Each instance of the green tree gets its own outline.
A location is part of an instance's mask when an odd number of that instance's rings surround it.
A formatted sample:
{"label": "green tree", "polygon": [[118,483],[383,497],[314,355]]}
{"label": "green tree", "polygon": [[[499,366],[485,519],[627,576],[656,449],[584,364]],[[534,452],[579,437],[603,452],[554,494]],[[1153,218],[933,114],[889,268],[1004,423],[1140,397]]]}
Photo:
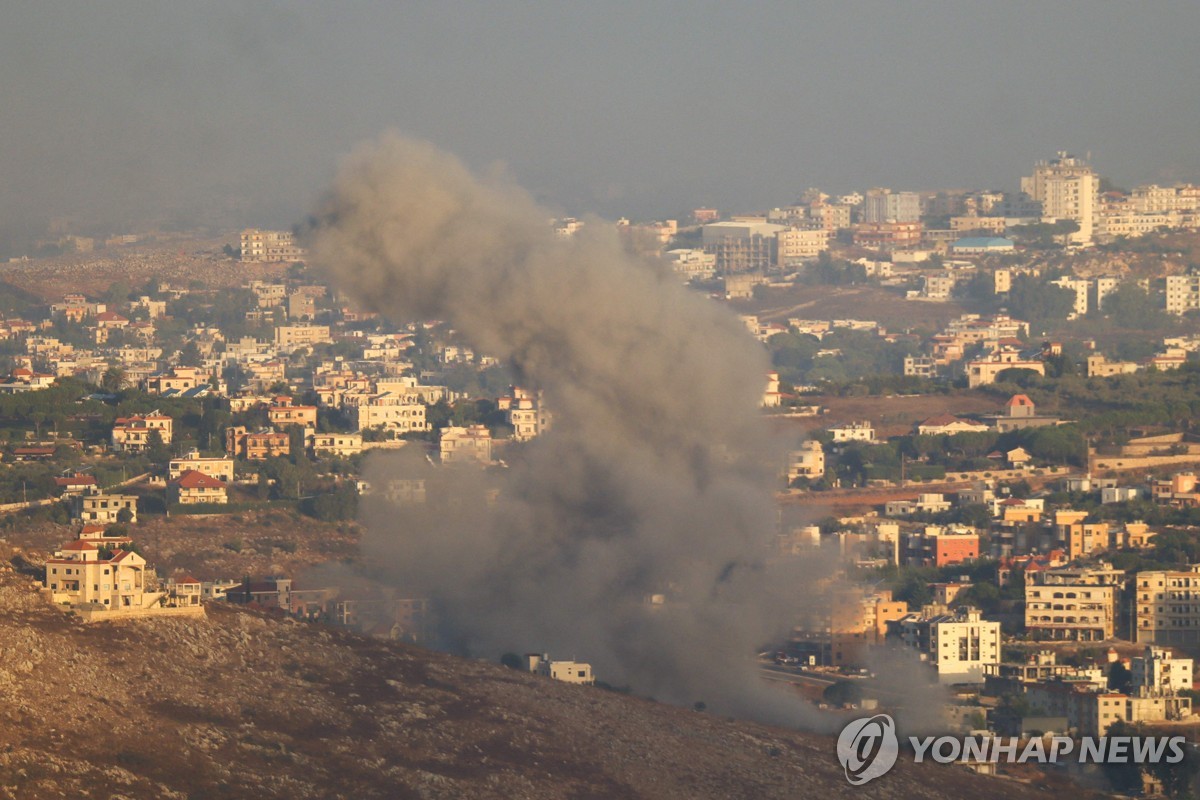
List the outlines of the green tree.
{"label": "green tree", "polygon": [[127,378],[124,369],[119,366],[110,366],[101,377],[100,388],[107,392],[115,394],[127,387]]}

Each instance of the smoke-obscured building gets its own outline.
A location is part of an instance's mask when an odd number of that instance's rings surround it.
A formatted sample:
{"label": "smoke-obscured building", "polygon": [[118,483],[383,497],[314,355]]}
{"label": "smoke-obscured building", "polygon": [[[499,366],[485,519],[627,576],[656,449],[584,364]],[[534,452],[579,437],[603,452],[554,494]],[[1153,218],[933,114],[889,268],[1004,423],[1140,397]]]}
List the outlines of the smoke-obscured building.
{"label": "smoke-obscured building", "polygon": [[305,256],[305,251],[295,243],[293,234],[289,231],[275,231],[256,229],[243,230],[240,236],[241,255],[240,260],[248,262],[269,262],[302,261]]}

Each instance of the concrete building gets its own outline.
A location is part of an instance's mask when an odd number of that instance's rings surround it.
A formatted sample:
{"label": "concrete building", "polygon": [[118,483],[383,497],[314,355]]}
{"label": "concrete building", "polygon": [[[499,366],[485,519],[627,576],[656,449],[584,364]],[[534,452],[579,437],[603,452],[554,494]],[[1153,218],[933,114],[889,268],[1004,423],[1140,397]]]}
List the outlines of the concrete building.
{"label": "concrete building", "polygon": [[445,464],[470,462],[491,463],[492,459],[491,451],[492,441],[491,433],[485,425],[471,425],[466,427],[451,426],[442,429],[440,443],[441,462]]}
{"label": "concrete building", "polygon": [[525,655],[529,672],[546,677],[569,683],[588,685],[595,684],[595,676],[589,664],[572,661],[554,661],[546,654],[538,654],[534,653]]}
{"label": "concrete building", "polygon": [[241,260],[248,262],[269,262],[304,261],[305,251],[296,245],[293,234],[289,231],[275,231],[255,229],[246,229],[240,234]]}
{"label": "concrete building", "polygon": [[1102,354],[1095,354],[1088,357],[1086,363],[1087,377],[1109,377],[1117,375],[1130,374],[1137,372],[1139,368],[1138,364],[1134,362],[1110,361]]}
{"label": "concrete building", "polygon": [[167,503],[179,505],[212,504],[228,504],[228,499],[226,483],[216,478],[194,470],[188,470],[179,477],[168,482],[167,489]]}
{"label": "concrete building", "polygon": [[[72,521],[87,524],[108,525],[126,521],[137,522],[137,497],[133,495],[105,494],[95,491],[71,496]],[[122,514],[123,510],[128,514]]]}
{"label": "concrete building", "polygon": [[1015,252],[1015,244],[1013,240],[1001,237],[966,237],[956,240],[950,247],[951,252],[956,255],[985,255]]}
{"label": "concrete building", "polygon": [[1130,662],[1131,682],[1134,693],[1147,696],[1165,696],[1192,690],[1194,685],[1194,659],[1175,657],[1169,650],[1158,647],[1148,646],[1142,656],[1134,657]]}
{"label": "concrete building", "polygon": [[908,356],[904,357],[903,374],[907,376],[932,379],[937,377],[938,369],[938,364],[933,358],[925,356]]}
{"label": "concrete building", "polygon": [[266,429],[252,432],[243,426],[230,426],[226,431],[226,451],[229,456],[249,460],[264,460],[271,457],[290,455],[290,438],[287,433]]}
{"label": "concrete building", "polygon": [[982,358],[968,362],[966,366],[969,387],[973,388],[994,383],[998,375],[1002,372],[1009,369],[1021,369],[1033,371],[1040,375],[1045,375],[1045,368],[1043,362],[1024,358],[1020,352],[1012,348],[1001,347]]}
{"label": "concrete building", "polygon": [[1077,244],[1088,244],[1092,241],[1099,204],[1099,178],[1086,162],[1065,152],[1059,152],[1054,159],[1038,162],[1035,166],[1033,175],[1021,178],[1021,190],[1033,200],[1041,204],[1043,220],[1071,220],[1078,224],[1079,230],[1070,236],[1070,242]]}
{"label": "concrete building", "polygon": [[1137,573],[1135,580],[1135,642],[1154,645],[1196,646],[1200,643],[1200,563],[1184,571],[1149,571]]}
{"label": "concrete building", "polygon": [[1050,638],[1083,641],[1104,641],[1113,637],[1123,570],[1061,570],[1032,571],[1026,575],[1025,594],[1026,605],[1025,618],[1026,630],[1031,633],[1040,633]]}
{"label": "concrete building", "polygon": [[664,257],[675,273],[688,280],[705,280],[710,278],[716,273],[716,255],[700,249],[674,249],[664,252]]}
{"label": "concrete building", "polygon": [[1192,310],[1200,309],[1200,274],[1166,276],[1166,312],[1179,315]]}
{"label": "concrete building", "polygon": [[855,228],[853,240],[856,245],[867,248],[883,250],[893,250],[917,247],[921,242],[923,234],[923,227],[921,222],[881,222],[879,223],[862,223]]}
{"label": "concrete building", "polygon": [[778,266],[785,267],[795,266],[815,259],[829,247],[830,232],[825,229],[786,228],[776,234],[777,242],[776,262]]}
{"label": "concrete building", "polygon": [[820,442],[815,440],[808,440],[801,444],[800,449],[789,452],[786,473],[786,479],[789,486],[799,479],[818,480],[825,475],[825,456],[823,448]]}
{"label": "concrete building", "polygon": [[1096,688],[1092,685],[1060,680],[1053,680],[1028,686],[1025,693],[1030,705],[1041,709],[1049,716],[1066,718],[1070,729],[1078,736],[1105,736],[1115,722],[1138,723],[1188,719],[1192,715],[1190,698],[1177,696],[1151,696],[1127,695]]}
{"label": "concrete building", "polygon": [[278,429],[293,425],[298,425],[306,427],[315,427],[317,423],[317,406],[309,406],[295,405],[292,398],[287,396],[275,397],[273,404],[268,407],[267,414],[270,424]]}
{"label": "concrete building", "polygon": [[1000,663],[1000,623],[983,620],[979,610],[965,608],[954,614],[941,613],[928,609],[919,614],[909,614],[890,627],[904,644],[920,652],[924,660],[936,669],[939,684],[983,683],[986,668]]}
{"label": "concrete building", "polygon": [[1092,284],[1086,279],[1080,279],[1068,277],[1063,277],[1049,283],[1055,286],[1073,291],[1075,296],[1072,311],[1067,319],[1076,319],[1087,314],[1089,307],[1089,291]]}
{"label": "concrete building", "polygon": [[506,411],[507,420],[513,428],[512,438],[517,441],[529,441],[549,429],[551,424],[551,416],[544,403],[543,392],[536,392],[517,386],[512,386],[510,395],[497,400],[497,409]]}
{"label": "concrete building", "polygon": [[861,421],[833,427],[828,429],[833,442],[873,442],[875,438],[875,430],[869,421]]}
{"label": "concrete building", "polygon": [[361,433],[315,433],[308,437],[307,446],[314,457],[347,457],[361,453],[363,449],[363,439]]}
{"label": "concrete building", "polygon": [[396,433],[421,432],[429,430],[427,419],[427,407],[421,400],[419,395],[407,392],[401,393],[385,393],[367,397],[361,402],[349,406],[351,422],[357,431],[380,428]]}
{"label": "concrete building", "polygon": [[290,352],[298,348],[332,341],[329,326],[325,325],[298,325],[285,325],[276,327],[274,333],[274,339],[276,347],[286,352]]}
{"label": "concrete building", "polygon": [[157,434],[163,444],[170,444],[172,440],[173,422],[171,417],[154,412],[148,415],[116,419],[111,435],[112,449],[121,452],[143,452],[149,447],[153,434]]}
{"label": "concrete building", "polygon": [[778,263],[778,232],[788,229],[783,226],[761,221],[724,221],[705,225],[702,229],[702,246],[706,253],[714,254],[716,271],[721,274],[744,272],[762,272]]}
{"label": "concrete building", "polygon": [[869,189],[864,196],[862,212],[862,221],[866,223],[884,223],[891,222],[908,223],[919,222],[921,215],[921,198],[916,192],[893,192],[887,189]]}
{"label": "concrete building", "polygon": [[47,561],[43,587],[50,592],[53,602],[74,607],[92,603],[107,609],[134,609],[158,604],[163,594],[146,592],[146,561],[133,551],[117,550],[111,553],[102,553],[93,543],[77,540],[66,545]]}
{"label": "concrete building", "polygon": [[232,482],[234,477],[234,462],[232,458],[224,457],[202,457],[196,449],[182,457],[173,459],[168,464],[168,480],[174,480],[180,477],[187,471],[196,471],[227,483]]}
{"label": "concrete building", "polygon": [[979,534],[974,528],[948,527],[929,525],[918,531],[903,535],[902,559],[904,563],[917,566],[932,566],[941,567],[973,560],[979,557]]}

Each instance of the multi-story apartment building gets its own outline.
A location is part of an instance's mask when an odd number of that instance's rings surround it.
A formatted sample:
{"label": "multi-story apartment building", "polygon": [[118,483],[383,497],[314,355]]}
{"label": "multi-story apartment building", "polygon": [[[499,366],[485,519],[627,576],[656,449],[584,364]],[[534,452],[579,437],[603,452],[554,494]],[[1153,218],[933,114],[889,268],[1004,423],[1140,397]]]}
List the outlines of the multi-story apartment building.
{"label": "multi-story apartment building", "polygon": [[1103,641],[1113,637],[1121,585],[1124,579],[1124,571],[1103,567],[1095,569],[1064,569],[1037,571],[1026,576],[1025,597],[1026,602],[1025,623],[1028,633],[1038,632],[1051,638],[1084,641]]}
{"label": "multi-story apartment building", "polygon": [[1174,571],[1147,571],[1137,573],[1135,581],[1135,641],[1147,644],[1193,646],[1200,644],[1200,563],[1186,570]]}
{"label": "multi-story apartment building", "polygon": [[903,536],[902,559],[904,563],[919,566],[933,566],[940,567],[972,560],[979,557],[979,534],[975,529],[963,527],[946,527],[929,525],[919,531],[908,533]]}
{"label": "multi-story apartment building", "polygon": [[1179,315],[1191,310],[1200,309],[1200,274],[1170,276],[1166,277],[1166,312]]}
{"label": "multi-story apartment building", "polygon": [[762,272],[778,263],[778,233],[788,229],[784,226],[760,221],[725,221],[702,226],[702,248],[715,256],[715,269],[721,274],[744,272]]}
{"label": "multi-story apartment building", "polygon": [[885,189],[869,189],[865,195],[862,212],[864,223],[885,223],[889,222],[910,223],[919,221],[921,214],[921,198],[916,192],[895,192]]}
{"label": "multi-story apartment building", "polygon": [[274,231],[255,229],[246,229],[240,234],[241,260],[249,262],[267,262],[302,261],[305,256],[305,251],[295,243],[293,234],[289,231]]}
{"label": "multi-story apartment building", "polygon": [[276,347],[289,352],[295,348],[332,341],[329,326],[325,325],[287,325],[275,327],[274,338]]}
{"label": "multi-story apartment building", "polygon": [[921,242],[924,228],[920,222],[880,222],[878,223],[862,223],[856,227],[854,234],[854,243],[859,246],[876,249],[891,250],[917,247]]}
{"label": "multi-story apartment building", "polygon": [[828,249],[830,234],[828,230],[823,229],[788,228],[777,233],[777,262],[781,267],[793,266],[805,261],[816,259],[820,254]]}
{"label": "multi-story apartment building", "polygon": [[1078,224],[1079,230],[1071,236],[1071,242],[1087,245],[1093,238],[1096,215],[1099,207],[1099,179],[1091,167],[1083,160],[1060,151],[1055,159],[1036,163],[1033,176],[1021,178],[1021,190],[1033,200],[1041,203],[1043,219],[1070,220]]}
{"label": "multi-story apartment building", "polygon": [[904,644],[919,651],[926,662],[936,668],[939,684],[984,683],[985,668],[1000,663],[1000,623],[983,620],[979,610],[965,608],[954,614],[940,613],[930,607],[919,614],[910,614],[899,620],[892,628]]}
{"label": "multi-story apartment building", "polygon": [[1052,285],[1070,290],[1074,293],[1073,309],[1068,318],[1073,319],[1086,315],[1089,308],[1089,292],[1091,285],[1090,281],[1086,279],[1079,279],[1068,277],[1063,277],[1051,282]]}
{"label": "multi-story apartment building", "polygon": [[427,407],[415,394],[384,394],[360,398],[362,402],[347,406],[350,413],[352,425],[359,431],[375,428],[381,428],[399,433],[429,431],[426,415]]}

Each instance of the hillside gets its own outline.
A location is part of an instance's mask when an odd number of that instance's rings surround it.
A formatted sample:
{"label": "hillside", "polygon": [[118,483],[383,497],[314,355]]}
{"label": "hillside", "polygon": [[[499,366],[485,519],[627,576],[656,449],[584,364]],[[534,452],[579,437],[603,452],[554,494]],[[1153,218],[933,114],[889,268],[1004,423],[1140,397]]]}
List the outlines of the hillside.
{"label": "hillside", "polygon": [[892,773],[864,788],[849,787],[834,757],[832,739],[732,721],[589,687],[571,687],[500,667],[218,605],[202,620],[141,620],[85,626],[46,604],[26,577],[4,560],[0,572],[0,798],[340,798],[790,798],[816,795],[854,797],[1046,797],[1031,787],[1005,780],[980,778],[957,768],[898,765]]}

